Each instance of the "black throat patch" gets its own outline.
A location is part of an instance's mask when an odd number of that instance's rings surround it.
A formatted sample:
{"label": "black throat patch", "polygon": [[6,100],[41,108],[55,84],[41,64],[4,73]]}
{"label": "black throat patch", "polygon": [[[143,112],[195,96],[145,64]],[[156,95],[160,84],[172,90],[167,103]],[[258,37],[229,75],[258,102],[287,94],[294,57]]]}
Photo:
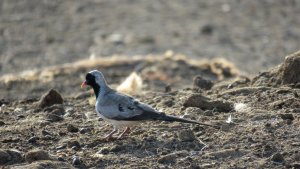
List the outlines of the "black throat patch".
{"label": "black throat patch", "polygon": [[98,98],[98,96],[100,93],[101,89],[100,85],[99,85],[95,83],[95,85],[91,85],[94,91],[96,98]]}
{"label": "black throat patch", "polygon": [[101,87],[100,85],[96,83],[95,76],[92,76],[94,75],[88,73],[86,76],[86,80],[87,84],[91,86],[93,89],[96,97],[97,99],[101,91]]}

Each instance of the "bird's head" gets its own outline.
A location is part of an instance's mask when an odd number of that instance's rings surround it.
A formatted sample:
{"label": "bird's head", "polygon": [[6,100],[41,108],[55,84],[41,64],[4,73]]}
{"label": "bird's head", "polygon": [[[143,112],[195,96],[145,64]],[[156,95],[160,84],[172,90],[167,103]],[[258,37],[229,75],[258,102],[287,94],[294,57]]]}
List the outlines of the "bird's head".
{"label": "bird's head", "polygon": [[87,85],[91,86],[94,90],[96,96],[97,98],[100,93],[101,91],[101,88],[106,88],[107,86],[106,80],[105,79],[103,75],[100,71],[96,70],[93,70],[86,74],[86,79],[81,85],[81,87],[87,86]]}

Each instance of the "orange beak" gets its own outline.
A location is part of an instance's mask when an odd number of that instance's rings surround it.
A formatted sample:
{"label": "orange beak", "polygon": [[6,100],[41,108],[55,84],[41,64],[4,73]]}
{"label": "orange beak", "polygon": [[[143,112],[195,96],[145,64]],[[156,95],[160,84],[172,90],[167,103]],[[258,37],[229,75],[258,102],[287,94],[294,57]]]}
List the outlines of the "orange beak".
{"label": "orange beak", "polygon": [[87,86],[87,82],[85,80],[83,83],[82,81],[81,88],[82,88],[86,86]]}

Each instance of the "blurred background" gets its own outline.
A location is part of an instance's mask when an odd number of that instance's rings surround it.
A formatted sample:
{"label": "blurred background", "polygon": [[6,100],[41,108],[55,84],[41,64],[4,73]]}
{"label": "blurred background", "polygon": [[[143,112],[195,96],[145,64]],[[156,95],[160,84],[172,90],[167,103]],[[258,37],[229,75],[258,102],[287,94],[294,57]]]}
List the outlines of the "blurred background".
{"label": "blurred background", "polygon": [[154,54],[160,54],[172,49],[175,53],[180,53],[196,59],[223,57],[234,63],[241,70],[250,74],[265,70],[282,62],[285,55],[295,52],[299,49],[300,31],[300,1],[292,0],[253,0],[249,1],[233,0],[172,0],[166,1],[130,0],[0,0],[0,75],[17,72],[29,69],[72,62],[80,59],[89,58],[93,53],[95,57],[108,57],[114,54],[119,54],[128,56]]}

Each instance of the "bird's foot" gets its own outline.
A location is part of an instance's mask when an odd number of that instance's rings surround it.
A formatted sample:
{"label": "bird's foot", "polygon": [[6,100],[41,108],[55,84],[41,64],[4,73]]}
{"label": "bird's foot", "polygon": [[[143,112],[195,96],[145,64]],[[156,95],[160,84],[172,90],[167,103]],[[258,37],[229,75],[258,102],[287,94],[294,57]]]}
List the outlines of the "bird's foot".
{"label": "bird's foot", "polygon": [[118,131],[114,129],[113,131],[103,138],[108,141],[116,139],[117,138],[113,137],[113,134],[117,132]]}
{"label": "bird's foot", "polygon": [[124,137],[125,135],[130,133],[130,128],[129,127],[125,127],[127,128],[116,138],[119,139],[120,139]]}

